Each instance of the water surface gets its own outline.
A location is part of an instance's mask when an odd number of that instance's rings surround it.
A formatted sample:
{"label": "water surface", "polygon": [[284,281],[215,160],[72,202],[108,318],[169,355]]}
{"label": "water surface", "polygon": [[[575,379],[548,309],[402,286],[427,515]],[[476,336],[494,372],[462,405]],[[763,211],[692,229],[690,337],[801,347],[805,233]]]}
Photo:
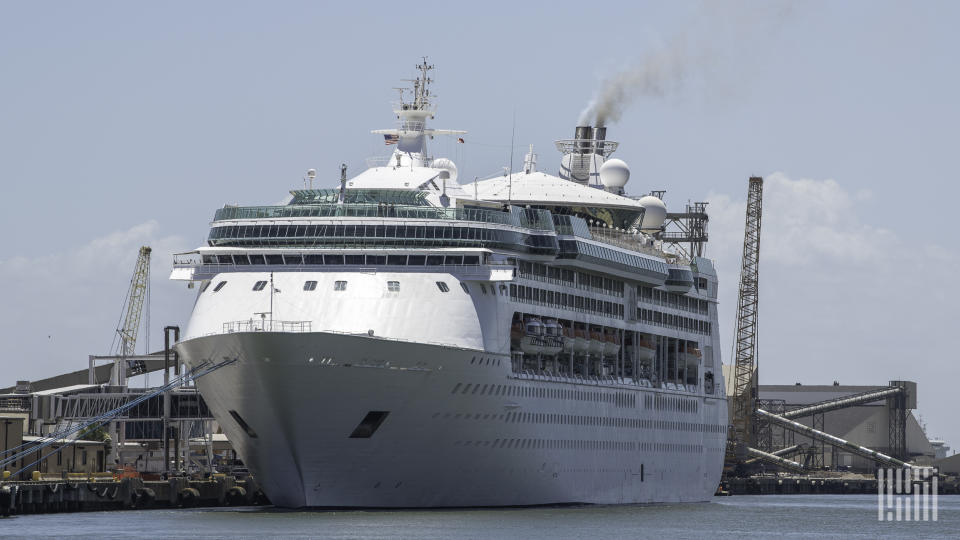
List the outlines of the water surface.
{"label": "water surface", "polygon": [[525,540],[577,538],[604,540],[622,538],[691,539],[792,538],[937,538],[960,538],[960,496],[940,496],[938,522],[878,522],[876,497],[864,495],[770,495],[715,498],[713,503],[651,506],[600,506],[506,509],[383,511],[288,511],[263,507],[78,513],[19,516],[0,520],[0,536],[18,537],[173,538],[263,538],[283,537],[352,539],[357,538],[521,538]]}

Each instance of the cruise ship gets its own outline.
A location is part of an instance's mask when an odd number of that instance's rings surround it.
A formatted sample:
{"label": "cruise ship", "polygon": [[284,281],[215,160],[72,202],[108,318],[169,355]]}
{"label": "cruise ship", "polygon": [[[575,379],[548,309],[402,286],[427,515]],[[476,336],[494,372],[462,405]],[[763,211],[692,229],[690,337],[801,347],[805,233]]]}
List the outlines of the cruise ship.
{"label": "cruise ship", "polygon": [[716,271],[710,259],[673,253],[662,243],[666,208],[660,197],[627,197],[628,165],[610,156],[617,148],[602,126],[577,126],[574,139],[558,141],[557,175],[540,172],[532,147],[521,170],[462,184],[454,161],[430,156],[427,142],[440,135],[462,140],[465,132],[428,128],[435,115],[429,65],[422,63],[412,89],[395,104],[396,128],[373,131],[393,152],[353,177],[342,167],[325,189],[293,189],[283,205],[225,206],[215,212],[206,245],[175,257],[172,277],[197,290],[193,311],[177,350],[188,368],[225,358],[237,361],[196,381],[200,391],[237,452],[275,505],[283,507],[469,507],[571,504],[635,504],[707,501],[719,484],[726,440],[727,411],[719,350]]}

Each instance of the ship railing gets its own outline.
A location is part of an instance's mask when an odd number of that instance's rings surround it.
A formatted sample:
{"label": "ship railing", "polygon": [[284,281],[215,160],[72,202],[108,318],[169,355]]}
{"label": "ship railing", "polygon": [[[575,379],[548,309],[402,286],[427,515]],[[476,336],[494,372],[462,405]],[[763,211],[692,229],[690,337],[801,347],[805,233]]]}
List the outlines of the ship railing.
{"label": "ship railing", "polygon": [[274,332],[297,333],[304,333],[311,332],[312,321],[290,321],[263,319],[247,319],[249,320],[232,321],[223,323],[223,333],[252,332]]}
{"label": "ship railing", "polygon": [[626,231],[602,227],[595,227],[591,226],[589,229],[592,239],[604,243],[625,249],[661,258],[671,257],[673,255],[642,243],[644,236]]}
{"label": "ship railing", "polygon": [[424,131],[425,127],[425,121],[409,120],[401,120],[398,124],[399,131],[408,132],[420,132]]}
{"label": "ship railing", "polygon": [[556,285],[566,286],[573,289],[586,291],[610,296],[618,298],[622,298],[624,294],[623,290],[606,289],[559,278],[547,276],[524,270],[518,269],[518,277]]}
{"label": "ship railing", "polygon": [[388,266],[378,267],[362,265],[332,265],[310,264],[258,265],[238,265],[230,263],[210,263],[202,264],[198,262],[185,263],[174,261],[174,268],[195,268],[195,274],[210,276],[226,272],[242,272],[246,271],[263,272],[281,271],[286,272],[315,272],[325,269],[341,272],[357,272],[374,274],[380,271],[400,272],[405,271],[447,273],[459,276],[470,277],[478,277],[489,276],[492,269],[513,268],[511,264],[491,263],[480,265],[418,265]]}
{"label": "ship railing", "polygon": [[564,139],[555,141],[556,148],[563,154],[591,154],[599,152],[607,156],[615,152],[620,143],[616,141],[589,139]]}
{"label": "ship railing", "polygon": [[462,221],[499,224],[535,230],[553,231],[553,224],[542,217],[544,211],[519,209],[509,212],[487,209],[467,207],[448,208],[405,204],[352,203],[342,204],[330,203],[328,204],[301,204],[277,206],[254,206],[250,207],[228,206],[219,209],[215,212],[214,221],[258,219],[317,218],[380,218],[411,219],[438,221]]}
{"label": "ship railing", "polygon": [[645,320],[639,322],[643,325],[664,328],[683,331],[688,333],[704,335],[711,335],[711,331],[712,331],[688,328],[683,328],[675,324],[671,324],[661,321],[649,321]]}
{"label": "ship railing", "polygon": [[[645,304],[666,307],[679,310],[683,312],[704,315],[708,315],[709,312],[708,308],[702,309],[698,308],[686,307],[681,306],[678,302],[670,300],[659,300],[652,297],[642,296],[638,296],[638,300]],[[521,271],[520,277],[525,277]]]}
{"label": "ship railing", "polygon": [[521,379],[602,386],[637,386],[645,388],[661,388],[675,390],[686,390],[695,394],[699,388],[695,385],[686,385],[686,389],[680,384],[657,383],[648,378],[642,376],[638,378],[626,377],[572,374],[559,373],[555,374],[547,370],[540,371],[530,370],[523,370],[513,373],[514,378]]}
{"label": "ship railing", "polygon": [[182,253],[174,254],[173,259],[173,263],[174,267],[194,267],[202,264],[202,258],[198,252],[192,252],[188,253]]}

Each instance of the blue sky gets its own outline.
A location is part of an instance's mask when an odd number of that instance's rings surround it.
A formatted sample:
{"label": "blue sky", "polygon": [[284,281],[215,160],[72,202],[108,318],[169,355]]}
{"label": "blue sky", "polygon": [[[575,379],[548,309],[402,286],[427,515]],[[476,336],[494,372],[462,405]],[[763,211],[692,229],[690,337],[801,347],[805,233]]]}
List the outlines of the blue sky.
{"label": "blue sky", "polygon": [[960,427],[952,414],[953,381],[960,379],[953,346],[958,298],[951,270],[960,260],[953,218],[960,81],[956,68],[958,3],[952,2],[612,2],[597,10],[582,3],[532,2],[433,3],[217,2],[4,2],[0,2],[0,179],[4,203],[0,277],[7,285],[7,308],[0,317],[5,379],[34,379],[85,366],[87,355],[107,352],[139,244],[153,245],[152,344],[157,348],[163,324],[186,323],[193,294],[166,279],[171,253],[201,245],[214,210],[225,203],[272,203],[300,184],[304,169],[318,168],[322,185],[334,185],[341,161],[357,174],[367,157],[386,151],[371,129],[393,126],[388,103],[423,54],[434,64],[439,113],[433,126],[469,130],[464,146],[438,140],[433,148],[456,159],[462,179],[487,175],[508,164],[512,121],[516,116],[516,163],[533,143],[544,171],[557,169],[553,140],[570,137],[579,114],[606,78],[668,56],[680,68],[660,95],[639,95],[609,131],[632,170],[631,194],[664,188],[671,208],[693,199],[711,201],[711,255],[722,272],[722,325],[729,352],[747,176],[768,176],[761,269],[761,380],[765,383],[881,384],[896,378],[920,383],[920,412],[932,434],[960,446]]}

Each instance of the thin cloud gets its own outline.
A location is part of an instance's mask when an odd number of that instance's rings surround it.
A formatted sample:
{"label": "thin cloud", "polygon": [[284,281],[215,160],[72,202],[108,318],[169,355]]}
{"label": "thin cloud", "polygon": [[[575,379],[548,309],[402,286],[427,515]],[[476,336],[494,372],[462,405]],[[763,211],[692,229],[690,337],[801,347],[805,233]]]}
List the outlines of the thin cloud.
{"label": "thin cloud", "polygon": [[[760,336],[758,356],[763,384],[788,384],[799,381],[810,384],[829,384],[836,379],[848,384],[884,384],[890,380],[904,379],[919,382],[920,407],[932,431],[960,444],[960,433],[944,400],[952,391],[946,381],[960,378],[960,368],[927,346],[954,332],[956,293],[935,294],[950,282],[950,272],[960,260],[958,250],[934,245],[918,245],[894,231],[866,223],[860,216],[860,206],[866,198],[848,190],[836,180],[792,179],[784,173],[773,173],[765,178],[760,271]],[[720,319],[725,361],[729,361],[745,215],[745,183],[743,195],[711,194],[709,256],[716,260],[721,282]]]}
{"label": "thin cloud", "polygon": [[[152,330],[155,336],[162,323],[178,323],[189,312],[190,293],[174,289],[175,285],[167,280],[172,254],[183,249],[187,244],[181,237],[163,234],[158,223],[152,220],[96,238],[77,248],[61,253],[33,257],[13,256],[0,261],[0,282],[17,285],[9,287],[6,297],[8,307],[0,315],[0,322],[15,339],[7,344],[7,357],[21,359],[8,365],[8,378],[36,379],[85,367],[88,354],[108,354],[140,246],[152,246],[151,275]],[[141,329],[138,352],[143,350],[147,333]]]}
{"label": "thin cloud", "polygon": [[[869,264],[887,258],[891,248],[898,248],[902,242],[892,231],[862,223],[858,218],[855,205],[864,199],[846,192],[835,180],[791,179],[779,171],[765,178],[764,191],[761,252],[764,262],[808,266],[829,261],[831,265],[856,265]],[[728,253],[733,245],[739,246],[742,241],[745,202],[723,194],[710,195],[711,229],[723,231],[724,235],[712,234],[711,238],[722,237],[719,253]],[[727,235],[735,231],[738,226],[740,233]]]}

